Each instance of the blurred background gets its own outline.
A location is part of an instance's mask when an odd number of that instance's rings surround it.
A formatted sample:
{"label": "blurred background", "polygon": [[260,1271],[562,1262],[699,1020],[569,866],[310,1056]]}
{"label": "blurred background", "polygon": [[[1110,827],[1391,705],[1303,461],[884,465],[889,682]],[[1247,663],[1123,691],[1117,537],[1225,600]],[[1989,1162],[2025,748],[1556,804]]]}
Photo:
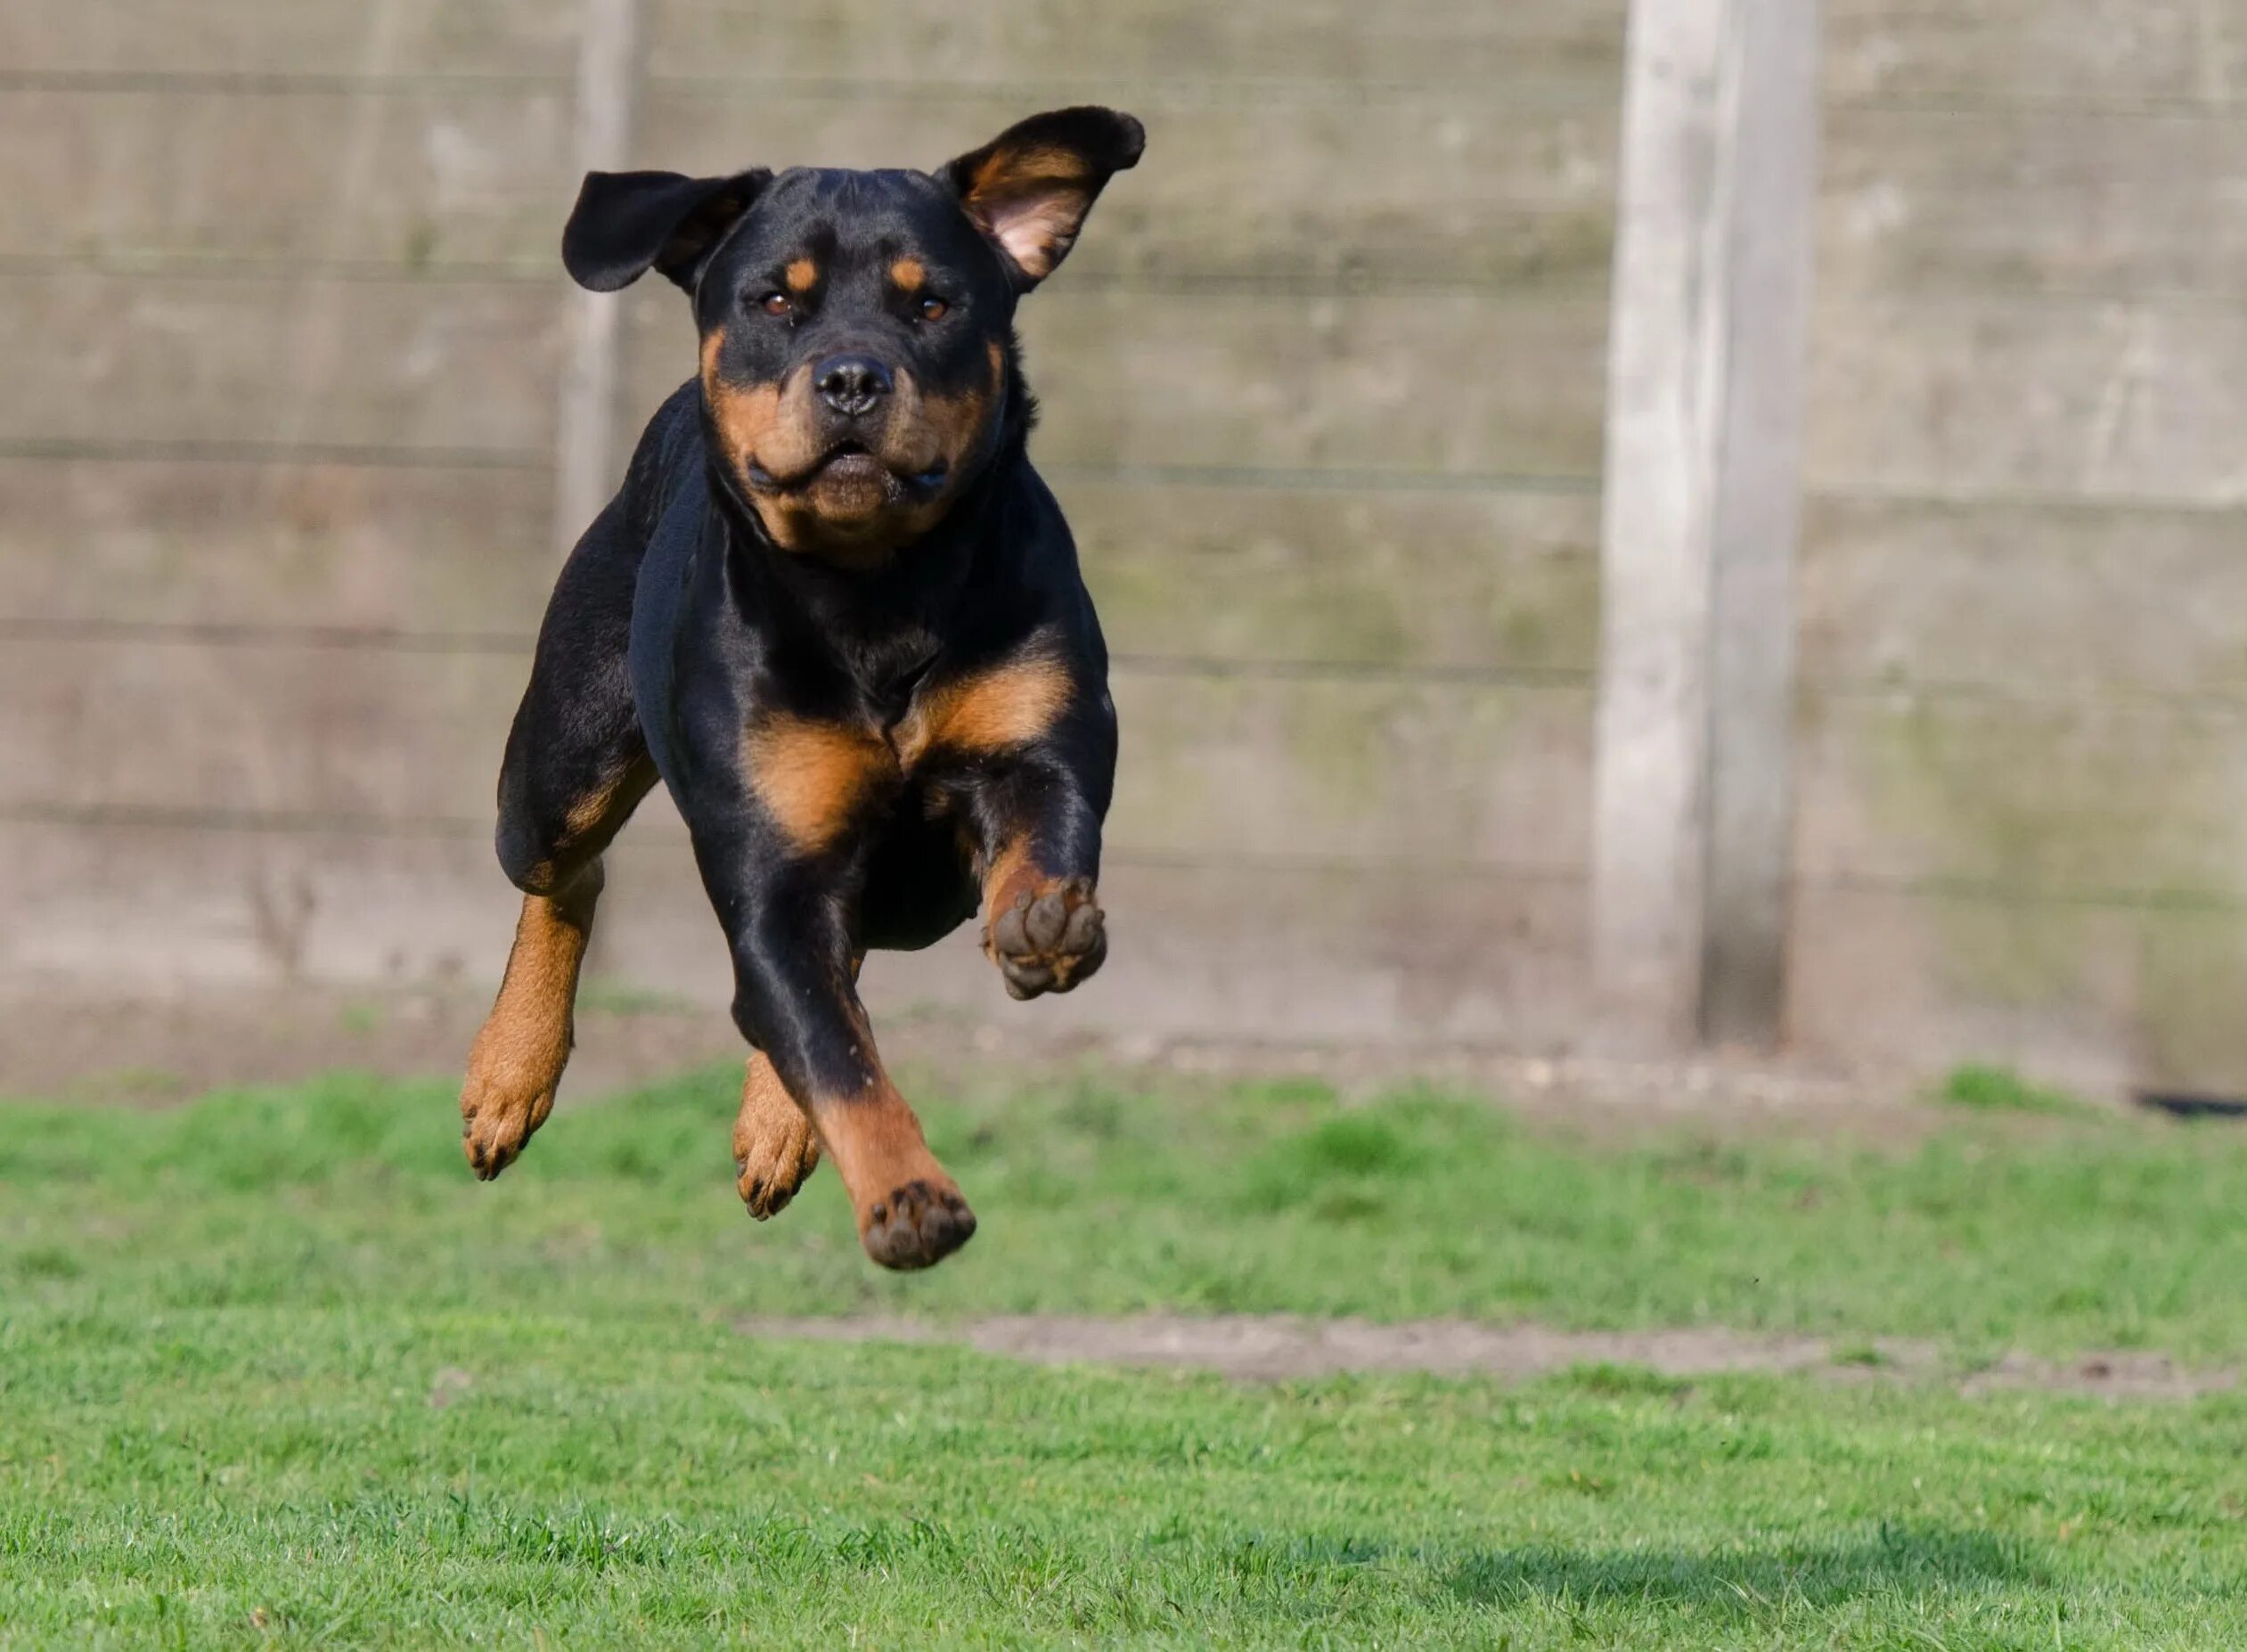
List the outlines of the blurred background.
{"label": "blurred background", "polygon": [[[1151,140],[1023,320],[1044,421],[1032,451],[1067,507],[1109,634],[1126,742],[1106,883],[1117,951],[1091,990],[1017,1011],[966,937],[869,972],[874,1013],[1123,1036],[1675,1051],[1737,1042],[1822,1064],[2009,1061],[2078,1082],[2247,1090],[2247,563],[2241,403],[2247,395],[2247,4],[2232,0],[993,0],[974,7],[870,0],[7,0],[0,26],[0,990],[18,1071],[130,1062],[147,1026],[223,1027],[222,1066],[268,1035],[228,1006],[320,1005],[321,1027],[383,1041],[378,1006],[402,995],[477,1014],[496,985],[516,905],[488,847],[496,763],[558,560],[694,348],[683,303],[659,282],[590,308],[559,270],[558,233],[585,165],[937,164],[1036,109],[1098,100],[1140,114]],[[654,798],[612,855],[592,1001],[687,1002],[723,1038],[725,954],[673,814]]]}

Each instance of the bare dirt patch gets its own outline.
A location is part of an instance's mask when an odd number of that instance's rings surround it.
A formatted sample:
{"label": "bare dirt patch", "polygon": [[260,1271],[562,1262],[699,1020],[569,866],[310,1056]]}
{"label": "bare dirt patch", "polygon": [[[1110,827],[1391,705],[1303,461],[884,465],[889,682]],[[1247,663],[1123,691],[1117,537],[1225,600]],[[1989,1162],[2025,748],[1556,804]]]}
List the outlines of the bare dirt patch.
{"label": "bare dirt patch", "polygon": [[1203,1370],[1243,1381],[1279,1381],[1352,1373],[1410,1373],[1520,1379],[1589,1366],[1628,1366],[1680,1379],[1736,1373],[1801,1373],[1842,1382],[1891,1381],[1949,1382],[1968,1394],[2028,1388],[2114,1399],[2180,1401],[2231,1390],[2239,1379],[2233,1370],[2190,1370],[2159,1354],[2112,1352],[2055,1362],[2017,1354],[1971,1371],[1949,1363],[1933,1345],[1900,1340],[1843,1344],[1815,1337],[1760,1335],[1712,1328],[1608,1333],[1444,1320],[1394,1323],[1263,1315],[1088,1317],[1028,1315],[989,1317],[946,1326],[896,1318],[756,1319],[739,1327],[753,1337],[856,1342],[947,1343],[1037,1363],[1093,1363]]}

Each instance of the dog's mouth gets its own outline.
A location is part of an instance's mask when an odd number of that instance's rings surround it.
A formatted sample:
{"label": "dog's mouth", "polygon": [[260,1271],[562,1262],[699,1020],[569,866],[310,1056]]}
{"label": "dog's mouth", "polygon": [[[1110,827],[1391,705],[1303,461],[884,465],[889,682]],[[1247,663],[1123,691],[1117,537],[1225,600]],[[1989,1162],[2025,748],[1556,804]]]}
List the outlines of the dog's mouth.
{"label": "dog's mouth", "polygon": [[943,485],[950,467],[941,459],[929,468],[908,469],[893,463],[856,438],[843,438],[829,446],[809,465],[788,474],[776,474],[751,456],[746,463],[747,480],[757,491],[779,494],[844,493],[856,495],[873,490],[912,495],[936,492]]}

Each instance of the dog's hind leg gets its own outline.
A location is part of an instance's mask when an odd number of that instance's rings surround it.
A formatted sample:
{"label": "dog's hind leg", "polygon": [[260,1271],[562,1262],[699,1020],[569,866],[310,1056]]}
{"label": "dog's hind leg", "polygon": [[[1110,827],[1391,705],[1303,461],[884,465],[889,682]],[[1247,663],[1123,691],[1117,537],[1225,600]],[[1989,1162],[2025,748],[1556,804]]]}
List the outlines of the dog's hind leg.
{"label": "dog's hind leg", "polygon": [[699,865],[728,934],[735,965],[734,1019],[779,1083],[757,1085],[756,1102],[775,1118],[783,1094],[809,1117],[823,1155],[833,1159],[853,1206],[863,1248],[873,1260],[895,1270],[927,1267],[960,1247],[975,1231],[976,1221],[956,1183],[929,1151],[916,1117],[885,1071],[854,982],[858,957],[848,912],[849,899],[829,885],[830,868],[775,852],[743,813],[711,808],[690,818]]}
{"label": "dog's hind leg", "polygon": [[748,1060],[740,1106],[732,1134],[738,1190],[750,1214],[762,1222],[786,1208],[819,1162],[821,1146],[809,1117],[789,1095],[768,1057],[754,1051]]}
{"label": "dog's hind leg", "polygon": [[[732,1137],[738,1190],[750,1214],[761,1222],[777,1214],[788,1206],[821,1161],[821,1144],[810,1116],[790,1096],[770,1058],[761,1050],[753,1050],[748,1060],[741,1099]],[[853,957],[849,973],[854,984],[863,961],[862,954]]]}
{"label": "dog's hind leg", "polygon": [[[810,1116],[790,1096],[770,1058],[762,1051],[753,1051],[748,1059],[733,1138],[738,1190],[751,1215],[763,1222],[778,1214],[788,1206],[820,1162],[822,1146]],[[849,976],[854,984],[864,961],[862,953],[852,959]]]}
{"label": "dog's hind leg", "polygon": [[513,1161],[550,1112],[574,1041],[573,1001],[602,876],[598,860],[555,896],[526,896],[500,994],[472,1046],[461,1100],[464,1151],[478,1179],[489,1180]]}
{"label": "dog's hind leg", "polygon": [[499,788],[498,852],[504,871],[525,896],[502,988],[470,1052],[461,1102],[464,1151],[478,1177],[489,1180],[511,1163],[550,1112],[572,1045],[574,999],[603,877],[600,856],[657,779],[630,695],[625,654],[636,553],[607,533],[607,513],[563,569],[542,630],[530,682],[510,736]]}

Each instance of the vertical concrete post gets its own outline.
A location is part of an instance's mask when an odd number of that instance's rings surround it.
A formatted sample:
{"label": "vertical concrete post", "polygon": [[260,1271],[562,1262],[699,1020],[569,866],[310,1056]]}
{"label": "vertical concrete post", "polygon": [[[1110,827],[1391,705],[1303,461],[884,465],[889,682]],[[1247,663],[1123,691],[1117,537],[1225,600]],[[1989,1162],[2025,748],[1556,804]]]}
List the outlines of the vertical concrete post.
{"label": "vertical concrete post", "polygon": [[[552,537],[559,556],[565,556],[617,486],[621,454],[618,438],[622,304],[617,297],[572,290],[568,295],[557,414]],[[629,164],[638,70],[640,0],[582,0],[573,127],[573,154],[577,171],[621,169]]]}
{"label": "vertical concrete post", "polygon": [[1711,1038],[1769,1043],[1780,1033],[1791,806],[1794,560],[1799,518],[1799,429],[1816,178],[1818,0],[1633,0],[1630,12],[1610,356],[1602,554],[1603,608],[1592,864],[1592,965],[1606,1033],[1626,1048],[1676,1048]]}
{"label": "vertical concrete post", "polygon": [[[617,295],[592,293],[572,287],[568,295],[557,413],[551,537],[557,562],[566,557],[620,483],[625,454],[619,439],[623,302]],[[622,169],[629,167],[639,72],[641,0],[582,0],[573,124],[573,158],[577,172]],[[602,972],[610,951],[596,926],[582,966],[588,979]],[[614,867],[609,869],[610,912],[616,911]]]}

